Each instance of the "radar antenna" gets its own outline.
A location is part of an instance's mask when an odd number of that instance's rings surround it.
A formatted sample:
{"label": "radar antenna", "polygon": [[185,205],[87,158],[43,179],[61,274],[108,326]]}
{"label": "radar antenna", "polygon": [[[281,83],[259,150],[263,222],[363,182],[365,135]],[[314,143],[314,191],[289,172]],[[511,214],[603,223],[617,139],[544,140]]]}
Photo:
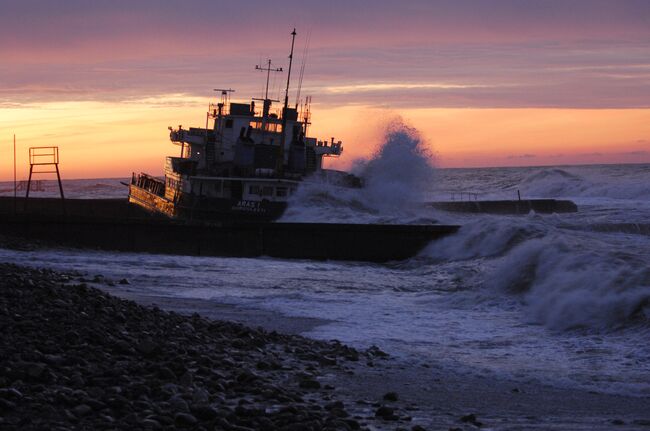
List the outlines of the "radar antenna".
{"label": "radar antenna", "polygon": [[236,91],[233,89],[213,89],[213,91],[217,92],[221,92],[221,103],[225,105],[226,104],[228,104],[229,100],[229,93],[232,93]]}

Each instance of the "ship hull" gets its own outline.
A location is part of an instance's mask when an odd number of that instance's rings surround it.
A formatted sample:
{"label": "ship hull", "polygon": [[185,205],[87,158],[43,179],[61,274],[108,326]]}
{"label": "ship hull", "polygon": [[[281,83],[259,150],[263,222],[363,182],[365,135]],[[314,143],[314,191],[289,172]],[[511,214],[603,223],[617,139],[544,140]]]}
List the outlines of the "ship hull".
{"label": "ship hull", "polygon": [[207,197],[203,196],[183,195],[175,202],[132,184],[129,187],[129,202],[136,204],[153,213],[159,213],[172,218],[187,220],[225,222],[272,221],[281,217],[287,207],[287,202],[274,202],[266,200],[256,201],[240,199]]}

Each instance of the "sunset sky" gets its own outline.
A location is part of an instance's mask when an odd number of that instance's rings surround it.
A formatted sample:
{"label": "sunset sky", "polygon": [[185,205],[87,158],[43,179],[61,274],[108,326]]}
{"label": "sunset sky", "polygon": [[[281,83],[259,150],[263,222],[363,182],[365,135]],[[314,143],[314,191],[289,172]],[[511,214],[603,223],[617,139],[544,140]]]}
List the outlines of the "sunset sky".
{"label": "sunset sky", "polygon": [[[264,76],[253,68],[268,58],[286,70],[291,30],[297,28],[295,72],[296,79],[309,39],[302,95],[313,95],[313,133],[322,138],[333,136],[344,141],[344,156],[336,166],[345,168],[354,158],[368,156],[381,140],[382,124],[397,116],[418,129],[437,157],[436,164],[442,167],[542,165],[593,163],[650,162],[650,0],[524,0],[326,1],[255,1],[241,2],[210,0],[157,1],[151,0],[0,0],[0,181],[12,178],[12,136],[17,134],[20,178],[27,173],[27,147],[57,144],[61,149],[61,169],[65,178],[129,176],[133,170],[161,174],[165,155],[178,153],[169,141],[167,125],[204,126],[207,103],[215,100],[214,88],[235,88],[234,100],[248,101],[263,94]],[[272,96],[278,98],[284,75],[272,78]]]}

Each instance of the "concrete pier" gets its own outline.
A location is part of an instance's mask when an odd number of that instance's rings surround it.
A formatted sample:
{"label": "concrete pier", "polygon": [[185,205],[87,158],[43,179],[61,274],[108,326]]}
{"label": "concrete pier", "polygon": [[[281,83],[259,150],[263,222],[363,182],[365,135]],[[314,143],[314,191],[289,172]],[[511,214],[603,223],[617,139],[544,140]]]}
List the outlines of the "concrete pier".
{"label": "concrete pier", "polygon": [[388,225],[301,223],[253,223],[221,225],[189,224],[152,216],[121,200],[67,200],[64,214],[57,199],[29,202],[26,211],[13,213],[11,199],[0,199],[0,234],[46,242],[51,244],[111,250],[205,256],[272,257],[310,259],[350,260],[380,262],[405,259],[413,256],[431,241],[457,231],[458,226],[438,225]]}
{"label": "concrete pier", "polygon": [[567,200],[543,199],[528,199],[524,200],[505,200],[461,201],[429,202],[425,205],[441,210],[451,212],[476,213],[503,214],[527,214],[533,211],[537,213],[566,213],[577,212],[578,208],[574,202]]}

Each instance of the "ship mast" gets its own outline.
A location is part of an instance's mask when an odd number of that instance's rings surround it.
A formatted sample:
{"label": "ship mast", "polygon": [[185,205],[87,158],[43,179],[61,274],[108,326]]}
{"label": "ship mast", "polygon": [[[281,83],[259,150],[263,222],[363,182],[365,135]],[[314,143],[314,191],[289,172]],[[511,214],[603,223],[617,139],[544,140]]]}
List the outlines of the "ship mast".
{"label": "ship mast", "polygon": [[286,118],[288,106],[288,93],[289,89],[291,72],[294,48],[296,32],[295,27],[291,33],[292,37],[291,49],[289,57],[289,65],[287,77],[287,83],[286,87],[285,94],[284,106],[282,114],[282,131],[280,149],[280,160],[278,166],[278,171],[281,177],[283,175],[284,167],[284,156],[286,136],[286,128],[287,120]]}
{"label": "ship mast", "polygon": [[295,39],[296,33],[295,27],[292,33],[291,32],[292,38],[291,51],[289,57],[289,65],[287,79],[287,83],[285,93],[284,109],[286,110],[288,107],[288,95],[292,65],[293,56]]}
{"label": "ship mast", "polygon": [[265,71],[267,72],[265,95],[264,100],[268,99],[268,90],[269,86],[270,72],[281,72],[284,70],[280,67],[281,68],[272,68],[271,66],[272,62],[270,58],[267,61],[267,67],[263,67],[260,65],[256,65],[256,70]]}

